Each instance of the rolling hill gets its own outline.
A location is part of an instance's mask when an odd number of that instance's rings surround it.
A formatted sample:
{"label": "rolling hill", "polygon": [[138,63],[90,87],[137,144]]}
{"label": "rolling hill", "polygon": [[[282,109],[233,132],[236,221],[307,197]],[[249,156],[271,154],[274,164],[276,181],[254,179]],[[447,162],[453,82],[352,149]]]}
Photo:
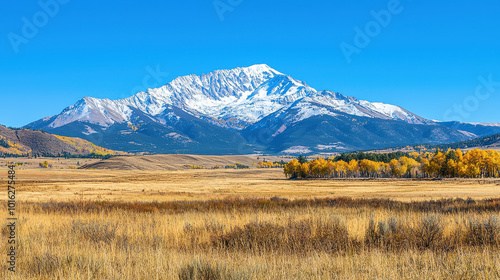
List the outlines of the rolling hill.
{"label": "rolling hill", "polygon": [[206,168],[212,168],[216,165],[218,165],[222,168],[227,165],[238,163],[248,166],[252,166],[258,159],[248,156],[217,156],[195,155],[146,155],[144,156],[136,156],[114,157],[80,167],[82,169],[95,169],[118,170],[175,170],[186,169],[186,166],[193,165],[202,166]]}
{"label": "rolling hill", "polygon": [[130,153],[116,151],[100,147],[88,141],[80,139],[50,134],[42,131],[36,131],[25,129],[11,129],[0,125],[0,155],[24,156],[27,155],[50,156],[60,156],[64,155],[83,156],[95,155],[96,156],[119,155],[126,155]]}

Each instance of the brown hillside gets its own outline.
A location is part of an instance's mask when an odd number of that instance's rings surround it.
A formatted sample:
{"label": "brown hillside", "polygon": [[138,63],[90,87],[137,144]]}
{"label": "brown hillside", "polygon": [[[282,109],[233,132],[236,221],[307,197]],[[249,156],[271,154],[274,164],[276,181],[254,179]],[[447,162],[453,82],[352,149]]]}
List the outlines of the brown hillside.
{"label": "brown hillside", "polygon": [[48,155],[46,154],[57,155],[68,153],[75,155],[87,155],[93,153],[104,155],[113,155],[124,154],[126,153],[117,152],[99,147],[85,140],[77,138],[64,137],[50,134],[45,132],[22,129],[23,130],[14,130],[0,125],[0,155],[5,154],[25,155],[29,154]]}

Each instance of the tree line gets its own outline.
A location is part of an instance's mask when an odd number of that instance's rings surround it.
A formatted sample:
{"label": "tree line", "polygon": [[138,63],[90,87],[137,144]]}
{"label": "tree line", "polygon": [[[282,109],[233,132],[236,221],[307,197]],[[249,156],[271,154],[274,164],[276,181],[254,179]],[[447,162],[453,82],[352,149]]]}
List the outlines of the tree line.
{"label": "tree line", "polygon": [[0,138],[0,146],[5,147],[3,148],[8,148],[10,147],[9,143],[5,140],[6,139]]}
{"label": "tree line", "polygon": [[[285,165],[284,170],[285,175],[289,178],[401,178],[486,178],[491,177],[496,178],[500,177],[500,155],[499,151],[475,149],[464,153],[459,149],[449,149],[445,152],[441,150],[437,149],[434,153],[421,153],[413,152],[397,158],[393,158],[387,162],[381,161],[377,161],[364,158],[359,160],[354,157],[348,161],[339,158],[329,159],[323,159],[321,158],[308,161],[303,157],[294,159]],[[382,156],[379,158],[384,159],[392,156]]]}

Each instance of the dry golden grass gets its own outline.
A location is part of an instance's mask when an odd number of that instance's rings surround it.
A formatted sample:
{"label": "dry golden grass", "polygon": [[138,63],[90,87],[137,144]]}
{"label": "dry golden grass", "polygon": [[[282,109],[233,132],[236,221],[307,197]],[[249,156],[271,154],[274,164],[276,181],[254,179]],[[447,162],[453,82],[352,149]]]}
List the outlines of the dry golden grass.
{"label": "dry golden grass", "polygon": [[[500,196],[500,180],[491,179],[483,180],[434,180],[422,181],[400,180],[286,180],[281,169],[217,170],[139,171],[44,169],[36,169],[18,170],[18,184],[20,188],[20,199],[28,201],[41,201],[52,200],[63,201],[75,199],[102,199],[116,201],[159,201],[220,199],[228,196],[251,197],[269,197],[278,196],[292,199],[303,198],[346,196],[356,198],[387,198],[404,201],[412,201],[448,198],[466,198],[481,199]],[[7,178],[2,178],[4,183]]]}
{"label": "dry golden grass", "polygon": [[[248,166],[252,166],[260,160],[256,157],[248,156],[219,156],[197,155],[170,154],[172,155],[155,155],[115,157],[98,162],[84,167],[85,168],[120,170],[150,170],[154,171],[159,170],[175,170],[186,169],[185,165],[195,165],[209,169],[213,168],[217,165],[223,168],[227,165],[233,164],[237,162]],[[272,161],[277,159],[277,157],[266,157],[266,159]]]}
{"label": "dry golden grass", "polygon": [[[370,245],[366,240],[371,219],[375,225],[395,219],[403,221],[409,229],[417,228],[429,211],[363,204],[358,207],[351,205],[309,205],[293,207],[248,207],[228,209],[189,209],[180,211],[154,210],[142,211],[147,202],[200,201],[239,197],[243,199],[280,197],[294,200],[344,196],[356,198],[388,198],[400,201],[423,201],[431,199],[471,197],[476,200],[500,196],[499,182],[492,180],[451,180],[433,181],[383,180],[286,180],[281,170],[207,170],[139,171],[44,169],[35,168],[17,171],[19,211],[19,240],[18,273],[14,276],[8,273],[4,262],[0,268],[0,279],[496,279],[500,278],[500,252],[498,244],[474,245],[467,238],[467,229],[473,220],[480,224],[500,214],[497,207],[481,210],[437,211],[442,227],[442,241],[435,244],[455,244],[455,246],[423,249],[412,243],[397,250],[381,245]],[[252,242],[267,244],[266,239],[283,228],[283,246],[264,248],[260,250],[248,249]],[[301,229],[304,222],[311,228],[305,235],[293,235],[287,231],[291,228]],[[348,232],[341,238],[330,233],[337,223]],[[250,235],[252,225],[263,226],[257,229],[271,230],[270,234]],[[228,237],[248,244],[241,247],[220,243]],[[345,240],[346,246],[328,247],[337,240]],[[74,212],[62,207],[63,203],[78,206]],[[4,197],[0,197],[1,211],[5,213]],[[0,251],[6,252],[6,242],[0,242]],[[128,203],[138,207],[117,207]],[[6,240],[6,232],[2,231],[1,240]],[[303,244],[318,244],[308,247],[294,245]],[[107,209],[103,207],[106,203],[113,206]],[[87,204],[92,207],[78,207]]]}
{"label": "dry golden grass", "polygon": [[0,173],[7,169],[7,163],[10,162],[22,163],[22,165],[16,167],[16,170],[27,170],[40,169],[39,163],[46,161],[52,164],[52,170],[59,169],[69,169],[70,167],[75,168],[79,167],[78,163],[81,165],[90,164],[101,161],[99,159],[83,158],[78,159],[78,158],[65,159],[65,158],[0,158]]}
{"label": "dry golden grass", "polygon": [[[497,279],[500,275],[500,257],[498,244],[494,246],[471,246],[463,245],[448,251],[441,249],[421,249],[409,246],[398,250],[379,248],[369,248],[365,245],[366,233],[371,219],[376,223],[395,219],[415,228],[426,214],[419,211],[403,211],[396,209],[364,207],[355,208],[337,207],[299,207],[287,209],[275,209],[220,211],[187,211],[183,213],[170,214],[159,211],[147,213],[117,209],[110,211],[100,211],[98,207],[92,212],[78,211],[71,213],[57,207],[46,213],[38,204],[26,203],[21,205],[19,267],[15,277],[7,273],[6,266],[2,264],[0,275],[1,279],[367,279]],[[289,249],[272,246],[264,250],[220,247],[214,241],[214,236],[223,236],[251,224],[267,224],[280,226],[305,221],[316,235],[322,226],[333,222],[346,228],[350,242],[358,244],[356,248],[347,248],[331,251],[325,247]],[[465,229],[470,220],[485,221],[491,216],[498,217],[498,211],[486,213],[467,213],[439,214],[444,237],[454,236],[457,228]],[[273,232],[257,233],[262,238],[273,237]],[[193,277],[196,273],[209,275],[213,278]],[[242,234],[243,242],[254,242]],[[0,250],[5,251],[7,244],[1,243]]]}

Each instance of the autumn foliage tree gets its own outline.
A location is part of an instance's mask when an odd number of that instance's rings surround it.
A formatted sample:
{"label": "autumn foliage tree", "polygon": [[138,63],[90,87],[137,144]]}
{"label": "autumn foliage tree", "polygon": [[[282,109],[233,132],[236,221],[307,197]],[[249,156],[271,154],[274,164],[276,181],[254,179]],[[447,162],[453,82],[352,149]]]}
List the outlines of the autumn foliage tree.
{"label": "autumn foliage tree", "polygon": [[352,158],[352,156],[337,157],[333,159],[325,159],[319,158],[308,161],[303,157],[299,159],[295,159],[284,165],[284,172],[287,177],[292,178],[408,178],[485,178],[492,177],[496,178],[500,177],[500,152],[492,150],[484,150],[476,149],[463,153],[460,149],[454,150],[450,149],[445,152],[438,149],[435,152],[402,154],[400,158],[393,158],[387,162],[379,161],[374,161],[366,158],[377,158],[388,159],[392,157],[388,156],[371,156],[364,154],[362,160],[352,159],[348,162],[342,160],[345,158]]}

